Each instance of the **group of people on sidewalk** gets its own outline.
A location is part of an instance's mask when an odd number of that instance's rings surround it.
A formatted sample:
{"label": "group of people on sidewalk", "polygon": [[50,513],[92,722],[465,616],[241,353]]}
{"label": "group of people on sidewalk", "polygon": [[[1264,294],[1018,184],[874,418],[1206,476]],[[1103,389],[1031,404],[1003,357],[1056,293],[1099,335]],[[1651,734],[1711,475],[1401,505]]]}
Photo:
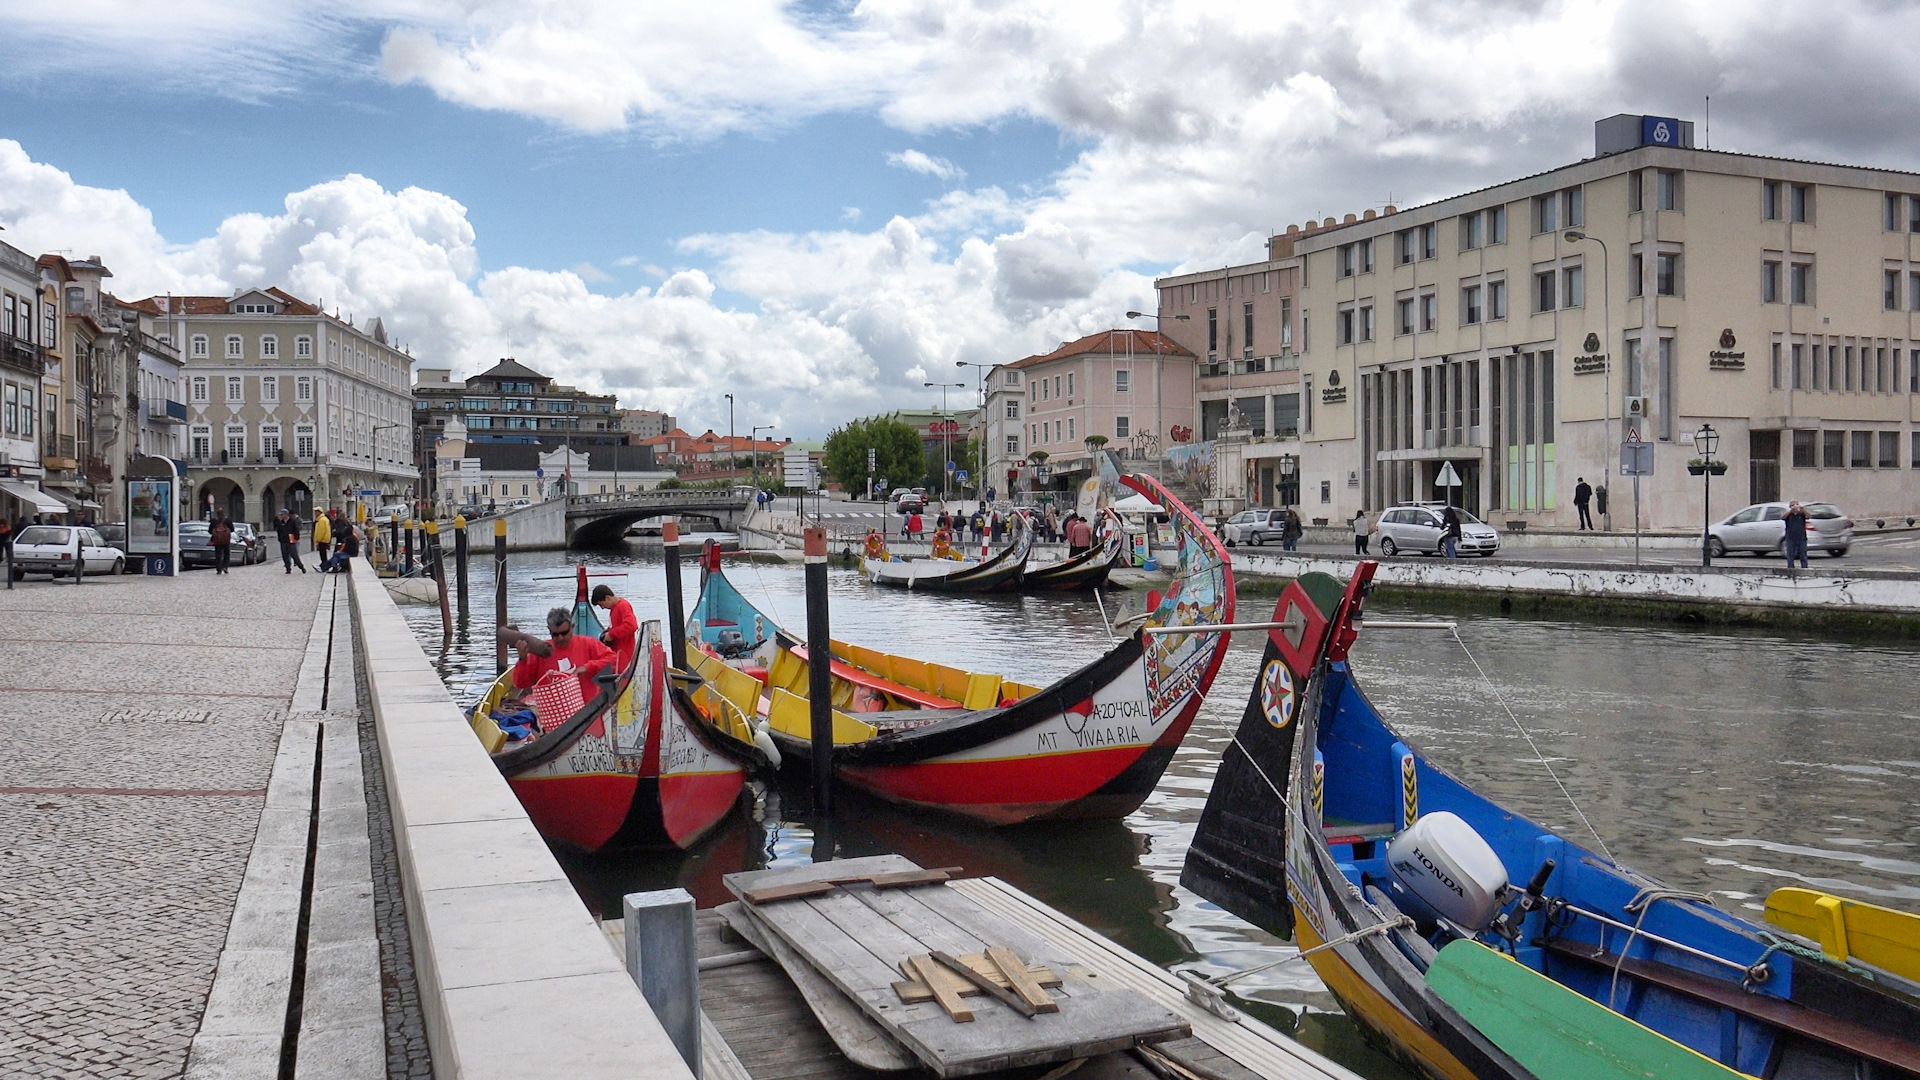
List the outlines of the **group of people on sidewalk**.
{"label": "group of people on sidewalk", "polygon": [[[350,560],[360,554],[359,533],[339,510],[330,510],[315,519],[312,535],[318,570],[322,572],[338,572],[346,570]],[[297,516],[283,508],[275,517],[275,535],[279,542],[285,573],[290,574],[297,568],[303,574],[309,571],[300,554],[302,524]],[[234,532],[233,522],[223,513],[216,513],[209,525],[209,536],[214,553],[216,574],[230,574],[231,548]]]}

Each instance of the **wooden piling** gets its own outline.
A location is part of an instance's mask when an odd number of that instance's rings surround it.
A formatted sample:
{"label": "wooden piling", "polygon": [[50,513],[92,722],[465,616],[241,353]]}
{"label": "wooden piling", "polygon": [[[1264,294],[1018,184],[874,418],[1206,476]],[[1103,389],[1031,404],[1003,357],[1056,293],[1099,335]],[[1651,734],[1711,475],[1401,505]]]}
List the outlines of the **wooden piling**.
{"label": "wooden piling", "polygon": [[661,526],[664,549],[669,655],[672,668],[679,671],[687,671],[685,617],[684,613],[679,531],[676,521],[667,521]]}
{"label": "wooden piling", "polygon": [[437,521],[429,520],[424,525],[426,552],[424,565],[435,581],[443,623],[443,643],[452,640],[452,620],[449,608],[449,598]]}
{"label": "wooden piling", "polygon": [[505,518],[496,518],[494,524],[494,552],[496,643],[496,672],[504,672],[507,667],[507,646],[497,633],[506,626],[508,621],[507,606],[507,524]]}
{"label": "wooden piling", "polygon": [[469,580],[468,576],[469,542],[467,530],[468,524],[464,515],[457,515],[453,521],[456,574],[457,609],[461,619],[466,619],[469,612]]}
{"label": "wooden piling", "polygon": [[831,814],[831,780],[833,740],[830,661],[832,652],[828,613],[827,568],[827,535],[823,528],[811,527],[804,531],[804,566],[808,637],[809,694],[814,815],[824,820]]}

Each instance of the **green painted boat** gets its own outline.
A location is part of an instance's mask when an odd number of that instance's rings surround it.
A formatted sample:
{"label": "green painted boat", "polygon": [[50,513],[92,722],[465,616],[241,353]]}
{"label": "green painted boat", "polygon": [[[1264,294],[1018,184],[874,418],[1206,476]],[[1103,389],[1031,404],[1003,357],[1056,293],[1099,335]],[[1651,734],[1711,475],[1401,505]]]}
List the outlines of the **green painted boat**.
{"label": "green painted boat", "polygon": [[1492,1042],[1538,1077],[1573,1080],[1737,1080],[1746,1076],[1652,1030],[1473,940],[1459,939],[1442,948],[1427,972],[1427,984],[1450,1006]]}

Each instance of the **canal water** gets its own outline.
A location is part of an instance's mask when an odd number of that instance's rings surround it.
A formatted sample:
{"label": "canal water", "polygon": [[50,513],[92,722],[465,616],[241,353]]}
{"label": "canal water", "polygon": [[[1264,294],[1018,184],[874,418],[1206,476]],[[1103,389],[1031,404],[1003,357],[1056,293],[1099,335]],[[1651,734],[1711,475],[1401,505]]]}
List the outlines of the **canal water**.
{"label": "canal water", "polygon": [[[1370,697],[1408,738],[1487,795],[1574,838],[1588,830],[1532,749],[1535,744],[1617,860],[1757,920],[1767,893],[1800,884],[1920,911],[1920,707],[1914,692],[1920,649],[1908,644],[1614,623],[1462,616],[1458,642],[1444,632],[1375,630],[1361,635],[1353,665]],[[681,885],[704,907],[729,900],[719,878],[738,869],[811,861],[817,843],[844,857],[897,851],[920,863],[1000,876],[1159,964],[1218,974],[1280,959],[1293,949],[1177,886],[1185,851],[1254,676],[1262,643],[1252,634],[1237,638],[1196,723],[1151,798],[1125,821],[984,830],[902,813],[875,801],[843,796],[828,837],[786,808],[804,792],[757,791],[753,807],[691,853],[560,858],[589,906],[612,914],[624,892]],[[832,632],[840,639],[1045,685],[1109,646],[1101,610],[1090,595],[957,597],[874,589],[852,569],[830,570]],[[528,628],[575,595],[571,567],[581,558],[647,620],[666,618],[661,546],[633,541],[622,552],[515,554],[509,568],[510,618]],[[1304,961],[1240,980],[1233,988],[1254,1013],[1370,1078],[1406,1076],[1365,1044]],[[470,703],[494,676],[491,560],[475,560],[471,617],[444,650],[437,607],[402,607],[458,702]],[[746,596],[789,628],[805,632],[802,568],[729,562],[729,576]],[[1242,597],[1240,619],[1268,618],[1271,599]],[[687,604],[697,595],[698,572],[690,556],[684,566]]]}

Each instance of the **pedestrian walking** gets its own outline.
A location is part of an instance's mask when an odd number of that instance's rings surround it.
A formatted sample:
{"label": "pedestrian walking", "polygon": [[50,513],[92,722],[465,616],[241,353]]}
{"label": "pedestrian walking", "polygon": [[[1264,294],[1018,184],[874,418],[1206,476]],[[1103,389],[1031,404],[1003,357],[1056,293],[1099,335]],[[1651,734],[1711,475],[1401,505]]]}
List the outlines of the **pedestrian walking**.
{"label": "pedestrian walking", "polygon": [[1370,524],[1364,510],[1357,510],[1352,522],[1356,555],[1369,555],[1369,544]]}
{"label": "pedestrian walking", "polygon": [[1441,538],[1442,552],[1447,559],[1456,559],[1458,543],[1462,534],[1462,520],[1456,509],[1448,505],[1443,514],[1443,533]]}
{"label": "pedestrian walking", "polygon": [[1297,551],[1300,538],[1304,535],[1304,525],[1300,516],[1294,508],[1290,506],[1285,509],[1285,518],[1282,529],[1281,537],[1283,551]]}
{"label": "pedestrian walking", "polygon": [[924,523],[921,513],[916,511],[909,515],[909,531],[913,540],[920,541],[924,535]]}
{"label": "pedestrian walking", "polygon": [[225,514],[217,514],[209,527],[209,535],[215,558],[214,567],[217,575],[230,574],[230,558],[233,527]]}
{"label": "pedestrian walking", "polygon": [[276,535],[280,543],[285,573],[291,574],[296,566],[303,574],[308,571],[300,557],[299,547],[300,537],[300,527],[298,519],[288,511],[283,509],[276,518]]}
{"label": "pedestrian walking", "polygon": [[1594,526],[1590,511],[1590,503],[1593,496],[1593,488],[1580,476],[1574,490],[1574,503],[1578,511],[1579,523],[1579,530],[1593,530]]}
{"label": "pedestrian walking", "polygon": [[1808,512],[1798,501],[1792,501],[1783,519],[1785,529],[1784,548],[1787,567],[1792,572],[1797,558],[1799,567],[1808,568]]}
{"label": "pedestrian walking", "polygon": [[318,513],[315,519],[312,531],[312,540],[317,560],[325,560],[328,556],[332,540],[332,522],[328,513]]}
{"label": "pedestrian walking", "polygon": [[902,540],[911,540],[911,517],[910,513],[902,512],[901,519],[900,535]]}

